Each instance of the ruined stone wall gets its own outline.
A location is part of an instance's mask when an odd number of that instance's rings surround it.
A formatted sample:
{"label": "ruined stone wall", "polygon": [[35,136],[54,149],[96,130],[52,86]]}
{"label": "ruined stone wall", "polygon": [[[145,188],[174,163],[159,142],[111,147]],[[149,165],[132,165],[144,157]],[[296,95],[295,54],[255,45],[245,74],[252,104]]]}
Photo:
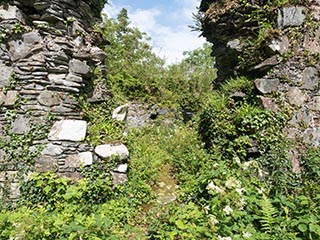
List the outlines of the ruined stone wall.
{"label": "ruined stone wall", "polygon": [[275,111],[285,111],[291,118],[284,130],[288,137],[294,141],[298,147],[291,150],[291,156],[294,171],[299,171],[299,152],[307,145],[320,146],[320,105],[319,76],[320,64],[319,60],[320,48],[320,1],[290,1],[283,4],[260,0],[254,1],[215,1],[203,0],[201,4],[203,34],[213,45],[213,54],[216,59],[218,71],[218,84],[232,77],[243,75],[254,81],[257,90],[259,91],[262,105],[267,109]]}
{"label": "ruined stone wall", "polygon": [[[103,157],[107,157],[109,145],[101,146],[94,151],[94,147],[84,143],[88,123],[83,120],[79,107],[78,99],[81,94],[91,94],[90,101],[103,101],[105,96],[97,91],[88,92],[92,87],[92,82],[94,78],[93,71],[96,66],[102,68],[106,53],[99,47],[108,43],[98,32],[93,31],[93,26],[101,19],[97,15],[98,0],[94,1],[70,0],[17,0],[0,3],[0,185],[3,195],[7,194],[9,198],[16,199],[19,194],[19,181],[33,171],[43,172],[52,171],[76,180],[80,177],[79,167],[85,165],[89,165]],[[110,149],[115,153],[122,150],[121,158],[126,158],[128,154],[125,146],[116,146],[123,149]]]}

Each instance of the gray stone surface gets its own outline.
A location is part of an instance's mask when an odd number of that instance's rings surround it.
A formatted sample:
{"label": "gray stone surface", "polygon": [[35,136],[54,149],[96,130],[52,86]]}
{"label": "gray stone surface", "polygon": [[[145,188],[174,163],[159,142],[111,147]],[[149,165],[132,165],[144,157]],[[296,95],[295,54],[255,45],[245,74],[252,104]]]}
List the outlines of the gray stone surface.
{"label": "gray stone surface", "polygon": [[110,92],[107,87],[105,83],[103,82],[101,82],[97,84],[94,89],[92,95],[88,100],[90,102],[95,103],[102,102],[106,101],[106,100],[111,98],[111,96]]}
{"label": "gray stone surface", "polygon": [[291,105],[300,106],[307,100],[307,95],[303,92],[297,87],[291,87],[287,93],[287,96],[288,100]]}
{"label": "gray stone surface", "polygon": [[127,125],[130,128],[137,128],[142,127],[149,123],[151,119],[151,116],[155,116],[155,118],[158,114],[158,109],[156,108],[151,107],[145,104],[141,104],[131,103],[129,105],[127,117],[126,119]]}
{"label": "gray stone surface", "polygon": [[0,162],[4,162],[6,159],[6,152],[5,154],[4,150],[0,149]]}
{"label": "gray stone surface", "polygon": [[[289,123],[285,122],[283,131],[294,144],[290,158],[292,162],[292,172],[300,173],[300,161],[301,155],[311,145],[320,146],[320,101],[319,78],[320,63],[318,58],[320,51],[320,29],[317,24],[320,18],[320,1],[296,2],[297,4],[286,4],[278,9],[278,19],[271,19],[278,21],[278,26],[271,38],[267,37],[263,43],[255,46],[245,45],[245,43],[251,40],[251,32],[247,31],[252,28],[252,21],[244,22],[242,13],[234,16],[233,12],[251,12],[252,8],[263,9],[263,1],[248,1],[247,7],[235,4],[235,6],[230,5],[230,10],[216,1],[203,0],[202,3],[214,3],[217,8],[204,9],[202,24],[202,34],[214,45],[212,53],[215,57],[218,74],[217,86],[232,77],[245,76],[249,79],[260,78],[254,82],[261,95],[261,103],[265,109],[283,112],[291,117]],[[245,46],[237,54],[230,55],[226,50],[230,46],[229,40],[238,38]],[[246,59],[242,59],[250,53],[256,53]],[[246,46],[253,48],[247,50]],[[292,33],[298,34],[293,37]]]}
{"label": "gray stone surface", "polygon": [[124,184],[128,181],[128,177],[127,174],[115,172],[111,171],[111,172],[113,179],[113,184],[116,185],[120,185]]}
{"label": "gray stone surface", "polygon": [[127,148],[124,144],[120,144],[116,145],[112,144],[102,144],[104,145],[100,145],[95,148],[95,153],[102,158],[110,159],[112,156],[118,156],[120,160],[123,160],[128,158],[129,156],[129,152]]}
{"label": "gray stone surface", "polygon": [[30,131],[31,127],[31,125],[30,121],[26,116],[22,115],[18,115],[14,121],[12,125],[12,132],[18,134],[24,134]]}
{"label": "gray stone surface", "polygon": [[308,106],[311,110],[320,111],[320,96],[314,96],[311,101],[308,105]]}
{"label": "gray stone surface", "polygon": [[28,45],[34,45],[42,42],[42,38],[40,34],[37,32],[28,32],[30,33],[26,33],[22,35],[23,42]]}
{"label": "gray stone surface", "polygon": [[301,89],[306,89],[311,90],[318,89],[319,85],[319,73],[317,69],[313,67],[308,67],[303,70],[303,87],[302,85]]}
{"label": "gray stone surface", "polygon": [[38,97],[38,101],[41,105],[50,107],[59,105],[61,102],[61,100],[58,93],[57,92],[45,90],[40,93]]}
{"label": "gray stone surface", "polygon": [[58,168],[58,164],[57,159],[53,158],[55,157],[44,155],[43,155],[38,159],[36,160],[35,165],[35,170],[38,172],[47,172],[49,171],[56,172]]}
{"label": "gray stone surface", "polygon": [[14,182],[10,184],[10,199],[18,199],[20,195],[20,183]]}
{"label": "gray stone surface", "polygon": [[255,81],[255,85],[256,87],[261,93],[266,94],[264,93],[269,93],[277,91],[278,87],[280,83],[279,79],[267,79],[261,78],[263,79],[256,79]]}
{"label": "gray stone surface", "polygon": [[93,153],[91,152],[82,152],[78,154],[80,162],[81,165],[84,166],[88,166],[93,164]]}
{"label": "gray stone surface", "polygon": [[[78,167],[91,165],[94,161],[98,162],[99,158],[93,152],[95,147],[79,142],[85,139],[86,134],[87,122],[79,120],[84,116],[79,109],[78,94],[84,90],[85,84],[91,84],[92,70],[88,65],[94,64],[104,70],[104,61],[106,54],[103,49],[103,38],[93,33],[93,26],[99,19],[98,14],[92,12],[97,6],[98,0],[85,1],[81,0],[40,0],[14,0],[4,6],[3,0],[0,4],[0,31],[6,29],[8,36],[0,44],[0,139],[9,142],[11,138],[2,130],[6,128],[18,134],[26,134],[32,125],[44,126],[52,123],[48,121],[48,116],[52,116],[57,121],[52,128],[47,138],[37,140],[25,146],[35,154],[39,146],[46,146],[40,156],[35,159],[35,170],[40,172],[53,171],[59,175],[69,177],[75,182],[81,177]],[[86,92],[91,101],[101,102],[110,97],[106,83],[102,85],[97,84],[93,92]],[[19,159],[12,159],[12,154],[6,154],[0,148],[0,162],[8,161],[19,162]],[[17,114],[13,121],[5,118],[6,111],[14,109]],[[12,193],[11,198],[18,198],[17,187],[11,187],[9,183],[7,191]],[[9,80],[13,73],[16,77],[10,86],[12,90],[4,92],[4,88],[10,84]],[[8,169],[14,170],[21,165],[9,164]],[[10,30],[20,30],[16,27],[21,27],[21,34]],[[2,174],[0,169],[0,186]],[[81,36],[77,36],[81,31]]]}
{"label": "gray stone surface", "polygon": [[63,148],[59,145],[57,145],[50,143],[49,144],[48,143],[42,152],[42,155],[57,156],[63,153]]}
{"label": "gray stone surface", "polygon": [[11,90],[7,92],[6,97],[4,104],[4,106],[9,107],[13,107],[19,95],[18,91]]}
{"label": "gray stone surface", "polygon": [[40,2],[35,1],[34,5],[33,5],[36,10],[41,11],[46,9],[50,7],[50,2],[42,1],[38,1]]}
{"label": "gray stone surface", "polygon": [[119,121],[124,121],[126,119],[128,112],[128,104],[124,104],[126,105],[122,105],[118,107],[114,110],[112,114],[112,118]]}
{"label": "gray stone surface", "polygon": [[0,88],[5,86],[9,84],[9,81],[11,74],[12,76],[13,70],[11,66],[6,66],[4,62],[0,61]]}
{"label": "gray stone surface", "polygon": [[74,82],[81,83],[83,82],[83,78],[81,76],[75,75],[71,73],[70,73],[66,76],[66,80],[69,81]]}
{"label": "gray stone surface", "polygon": [[234,39],[232,40],[227,43],[227,47],[238,51],[241,51],[241,43],[239,39]]}
{"label": "gray stone surface", "polygon": [[320,145],[320,128],[309,128],[305,130],[302,135],[303,142],[307,144],[310,144],[317,147]]}
{"label": "gray stone surface", "polygon": [[297,6],[293,6],[291,7],[285,7],[279,10],[278,13],[278,27],[281,28],[296,26],[299,26],[303,24],[306,17],[306,16],[304,13],[305,8],[303,7]]}
{"label": "gray stone surface", "polygon": [[278,56],[276,55],[274,56],[273,56],[264,60],[264,61],[255,66],[250,69],[250,71],[258,71],[262,72],[266,71],[275,66],[278,64],[279,64]]}
{"label": "gray stone surface", "polygon": [[0,106],[4,104],[6,97],[6,96],[1,90],[0,92]]}
{"label": "gray stone surface", "polygon": [[268,45],[268,47],[273,54],[277,54],[278,53],[283,54],[287,52],[288,52],[289,48],[290,48],[290,44],[289,40],[287,36],[283,36],[276,38],[272,39]]}
{"label": "gray stone surface", "polygon": [[80,167],[81,165],[80,158],[78,154],[74,154],[76,155],[69,155],[65,160],[65,165],[67,168],[71,168],[76,169]]}
{"label": "gray stone surface", "polygon": [[87,123],[86,121],[78,120],[60,120],[54,124],[49,134],[48,139],[51,140],[63,140],[78,141],[82,141],[85,139],[86,135]]}
{"label": "gray stone surface", "polygon": [[127,173],[128,169],[128,164],[121,164],[119,165],[118,165],[116,169],[112,170],[115,172],[122,173]]}
{"label": "gray stone surface", "polygon": [[106,53],[101,49],[97,47],[93,47],[90,49],[90,53],[91,55],[93,60],[98,62],[102,62],[104,61],[106,57]]}
{"label": "gray stone surface", "polygon": [[304,126],[305,127],[312,127],[313,123],[313,115],[309,110],[309,109],[304,107],[293,113],[293,117],[292,118],[289,122],[290,125],[296,127]]}
{"label": "gray stone surface", "polygon": [[262,105],[264,108],[265,109],[275,111],[275,112],[279,111],[279,107],[278,104],[275,103],[274,99],[268,97],[260,96],[261,101]]}
{"label": "gray stone surface", "polygon": [[53,82],[60,80],[65,80],[66,78],[66,74],[50,74],[49,73],[48,78],[51,82]]}
{"label": "gray stone surface", "polygon": [[91,69],[86,63],[76,59],[74,59],[69,62],[69,68],[71,73],[83,75],[85,76],[91,73]]}
{"label": "gray stone surface", "polygon": [[0,19],[9,20],[17,20],[23,23],[25,22],[24,17],[22,12],[18,7],[10,5],[6,6],[2,5],[0,7]]}
{"label": "gray stone surface", "polygon": [[39,33],[35,32],[31,32],[22,35],[22,39],[13,40],[8,43],[10,52],[13,60],[14,61],[24,58],[30,55],[34,52],[41,49],[43,47],[42,43],[41,45],[42,39]]}
{"label": "gray stone surface", "polygon": [[[311,35],[311,36],[307,34],[307,35],[304,36],[304,46],[303,46],[306,50],[312,54],[318,54],[320,51],[320,29],[317,29],[314,34],[314,36]],[[320,7],[319,8],[320,10]]]}
{"label": "gray stone surface", "polygon": [[288,151],[288,157],[292,164],[292,172],[297,174],[301,174],[302,169],[301,168],[299,158],[300,160],[299,152],[297,150],[293,149],[294,150]]}
{"label": "gray stone surface", "polygon": [[82,85],[75,82],[64,80],[62,79],[58,79],[52,82],[56,84],[56,85],[60,85],[68,87],[81,88]]}

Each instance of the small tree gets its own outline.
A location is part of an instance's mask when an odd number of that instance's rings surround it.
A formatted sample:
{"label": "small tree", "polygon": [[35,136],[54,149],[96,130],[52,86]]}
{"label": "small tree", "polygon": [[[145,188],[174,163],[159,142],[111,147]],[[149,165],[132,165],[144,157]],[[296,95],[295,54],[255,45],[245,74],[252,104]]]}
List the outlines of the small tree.
{"label": "small tree", "polygon": [[160,94],[157,82],[161,77],[163,69],[164,61],[152,52],[152,48],[148,42],[150,39],[146,34],[142,32],[137,28],[131,26],[126,9],[122,9],[116,19],[105,17],[102,30],[105,38],[109,40],[111,44],[105,48],[107,55],[106,64],[108,68],[108,80],[112,91],[121,98],[131,100],[147,100]]}

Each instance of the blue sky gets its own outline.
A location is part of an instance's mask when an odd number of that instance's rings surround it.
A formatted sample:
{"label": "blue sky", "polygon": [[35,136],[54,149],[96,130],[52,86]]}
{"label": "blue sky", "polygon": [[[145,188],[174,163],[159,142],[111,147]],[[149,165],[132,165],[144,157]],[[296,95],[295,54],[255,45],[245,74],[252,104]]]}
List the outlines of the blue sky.
{"label": "blue sky", "polygon": [[200,0],[109,0],[109,5],[106,5],[104,10],[109,16],[114,17],[119,13],[120,9],[124,7],[128,10],[129,16],[133,26],[137,26],[140,30],[145,32],[152,38],[151,43],[153,46],[155,53],[166,59],[167,63],[173,63],[181,60],[183,51],[195,49],[203,45],[206,39],[198,37],[199,32],[192,32],[188,25],[193,25],[192,14],[200,4]]}

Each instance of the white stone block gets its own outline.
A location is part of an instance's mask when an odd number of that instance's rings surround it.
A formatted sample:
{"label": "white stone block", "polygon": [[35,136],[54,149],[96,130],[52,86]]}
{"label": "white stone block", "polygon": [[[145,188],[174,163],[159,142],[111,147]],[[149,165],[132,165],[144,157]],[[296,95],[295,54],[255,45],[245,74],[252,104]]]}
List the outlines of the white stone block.
{"label": "white stone block", "polygon": [[93,153],[91,152],[82,152],[78,154],[80,161],[80,163],[83,165],[81,166],[86,166],[94,164],[93,163]]}
{"label": "white stone block", "polygon": [[106,144],[102,145],[100,145],[95,148],[95,153],[99,156],[103,158],[110,158],[114,155],[118,156],[121,159],[119,160],[127,159],[129,156],[129,152],[126,146],[122,144],[118,145]]}
{"label": "white stone block", "polygon": [[51,140],[65,140],[76,141],[80,141],[84,140],[86,136],[87,122],[82,120],[60,120],[54,124],[49,134],[48,139]]}

